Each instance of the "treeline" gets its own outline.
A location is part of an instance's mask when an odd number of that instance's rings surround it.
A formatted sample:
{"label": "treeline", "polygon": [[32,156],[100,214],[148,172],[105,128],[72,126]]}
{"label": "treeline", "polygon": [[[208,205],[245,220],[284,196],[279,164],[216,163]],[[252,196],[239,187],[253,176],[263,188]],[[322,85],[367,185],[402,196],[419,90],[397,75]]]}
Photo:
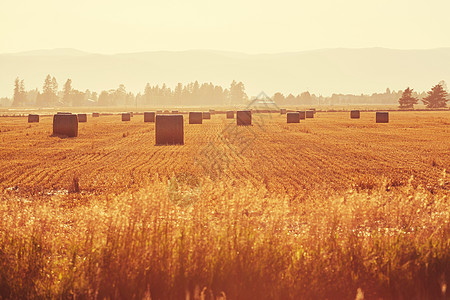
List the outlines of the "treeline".
{"label": "treeline", "polygon": [[347,94],[332,94],[332,96],[328,97],[319,96],[308,92],[304,92],[296,96],[290,94],[286,96],[279,92],[274,94],[273,99],[279,106],[306,105],[346,105],[357,104],[361,105],[368,104],[383,104],[388,105],[397,103],[398,99],[402,96],[402,91],[392,91],[388,88],[385,93],[374,93],[370,95],[364,94],[359,95]]}
{"label": "treeline", "polygon": [[[131,92],[127,92],[126,87],[121,83],[117,89],[104,90],[98,94],[89,90],[81,91],[72,88],[72,79],[68,79],[60,90],[56,78],[48,75],[44,81],[42,92],[37,89],[26,91],[24,81],[16,78],[14,88],[14,95],[12,99],[0,98],[0,106],[28,107],[83,106],[116,106],[157,107],[172,106],[176,107],[187,106],[202,106],[215,105],[219,106],[244,105],[250,101],[245,91],[244,83],[233,81],[227,89],[211,83],[201,83],[197,81],[184,85],[179,83],[173,88],[167,87],[164,83],[163,86],[146,84],[142,93],[135,94]],[[413,109],[415,104],[419,104],[419,99],[429,108],[437,108],[446,107],[447,99],[447,86],[443,80],[428,92],[417,93],[408,87],[403,91],[391,91],[388,87],[384,93],[374,93],[370,95],[334,94],[329,97],[304,92],[295,96],[291,94],[286,96],[278,92],[273,95],[272,100],[279,106],[312,105],[363,105],[367,104],[378,105],[391,105],[399,103],[399,109]]]}
{"label": "treeline", "polygon": [[98,94],[89,90],[83,91],[76,90],[72,86],[72,80],[68,78],[61,90],[58,89],[57,78],[47,75],[43,85],[42,92],[37,89],[29,91],[25,91],[24,80],[15,79],[14,94],[11,105],[16,107],[31,106],[43,107],[66,106],[160,106],[198,106],[215,104],[216,105],[237,105],[245,103],[248,99],[243,82],[232,81],[229,88],[225,88],[209,83],[199,84],[197,81],[184,85],[180,83],[173,89],[163,84],[163,86],[146,84],[143,93],[135,94],[131,92],[127,92],[126,87],[121,83],[117,89],[104,90]]}

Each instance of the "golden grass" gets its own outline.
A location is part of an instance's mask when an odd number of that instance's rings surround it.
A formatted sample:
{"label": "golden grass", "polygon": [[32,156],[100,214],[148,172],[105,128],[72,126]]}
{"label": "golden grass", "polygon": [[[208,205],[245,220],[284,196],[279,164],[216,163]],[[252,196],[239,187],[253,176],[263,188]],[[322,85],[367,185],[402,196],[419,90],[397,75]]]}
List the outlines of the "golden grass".
{"label": "golden grass", "polygon": [[2,190],[0,205],[0,295],[4,298],[63,298],[180,299],[189,294],[192,300],[205,287],[216,296],[222,293],[229,299],[354,299],[358,293],[369,299],[439,299],[448,280],[450,267],[449,150],[450,116],[446,113],[392,113],[390,124],[375,124],[375,114],[361,112],[361,120],[350,120],[348,112],[320,114],[300,124],[285,124],[285,117],[278,114],[262,119],[255,113],[251,128],[236,127],[235,121],[218,115],[202,127],[185,125],[185,146],[154,146],[154,124],[143,124],[141,115],[124,124],[114,116],[97,118],[80,125],[78,139],[51,138],[51,119],[43,117],[40,124],[27,124],[25,118],[1,118],[0,123],[0,186]]}

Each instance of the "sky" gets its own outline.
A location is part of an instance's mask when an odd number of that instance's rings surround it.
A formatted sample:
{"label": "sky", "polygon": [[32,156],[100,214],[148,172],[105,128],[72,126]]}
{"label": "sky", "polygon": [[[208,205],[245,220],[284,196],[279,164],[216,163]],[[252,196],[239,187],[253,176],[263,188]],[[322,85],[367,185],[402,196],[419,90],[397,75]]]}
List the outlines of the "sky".
{"label": "sky", "polygon": [[0,4],[0,53],[20,52],[40,49],[73,48],[85,51],[106,54],[152,51],[180,51],[196,49],[205,49],[251,53],[268,53],[289,52],[328,48],[352,48],[381,47],[399,49],[424,49],[450,47],[450,0],[325,0],[303,1],[229,0],[225,1],[207,0],[129,0],[125,1],[105,0],[2,0]]}

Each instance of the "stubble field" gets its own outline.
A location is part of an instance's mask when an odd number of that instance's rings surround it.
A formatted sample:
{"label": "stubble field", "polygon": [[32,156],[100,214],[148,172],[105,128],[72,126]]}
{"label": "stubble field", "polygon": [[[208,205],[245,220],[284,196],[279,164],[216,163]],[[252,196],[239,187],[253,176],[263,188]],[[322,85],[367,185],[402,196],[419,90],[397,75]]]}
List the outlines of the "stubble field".
{"label": "stubble field", "polygon": [[7,298],[132,298],[171,299],[205,297],[236,299],[349,299],[364,294],[367,299],[434,299],[448,296],[446,289],[450,274],[450,177],[450,112],[391,112],[389,124],[376,124],[374,112],[362,112],[360,120],[350,120],[348,112],[318,112],[313,119],[302,120],[300,124],[286,124],[286,116],[277,114],[254,114],[252,127],[238,127],[223,115],[214,115],[200,125],[184,124],[185,142],[184,146],[155,146],[154,123],[143,123],[143,115],[135,115],[130,122],[122,122],[119,115],[88,117],[88,123],[79,123],[78,138],[52,137],[52,117],[41,117],[40,123],[28,124],[25,117],[1,117],[0,123],[0,296]]}

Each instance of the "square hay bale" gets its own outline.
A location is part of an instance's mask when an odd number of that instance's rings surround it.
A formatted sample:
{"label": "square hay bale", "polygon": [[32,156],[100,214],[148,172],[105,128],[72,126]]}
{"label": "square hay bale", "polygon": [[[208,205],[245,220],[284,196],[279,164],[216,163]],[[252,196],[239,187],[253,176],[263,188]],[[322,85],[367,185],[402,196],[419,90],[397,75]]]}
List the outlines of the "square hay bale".
{"label": "square hay bale", "polygon": [[78,114],[78,122],[87,122],[87,114]]}
{"label": "square hay bale", "polygon": [[130,117],[134,117],[134,113],[133,112],[129,112],[130,116]]}
{"label": "square hay bale", "polygon": [[34,122],[38,123],[39,121],[39,115],[35,114],[29,114],[28,117],[28,123],[36,123]]}
{"label": "square hay bale", "polygon": [[389,123],[389,112],[376,112],[376,123]]}
{"label": "square hay bale", "polygon": [[213,109],[209,109],[210,114],[214,114],[213,115],[217,112]]}
{"label": "square hay bale", "polygon": [[285,109],[280,109],[280,114],[287,114],[287,110]]}
{"label": "square hay bale", "polygon": [[144,122],[155,122],[155,114],[156,116],[155,112],[144,112]]}
{"label": "square hay bale", "polygon": [[178,110],[174,110],[173,109],[172,114],[178,114],[180,112]]}
{"label": "square hay bale", "polygon": [[162,114],[162,110],[158,110],[157,109],[156,114]]}
{"label": "square hay bale", "polygon": [[312,110],[308,110],[310,111],[306,111],[306,118],[314,118],[314,113],[316,113]]}
{"label": "square hay bale", "polygon": [[299,123],[300,121],[300,114],[297,112],[290,112],[286,114],[287,116],[287,123]]}
{"label": "square hay bale", "polygon": [[241,111],[237,111],[236,117],[237,121],[237,125],[242,126],[247,126],[252,125],[252,112],[249,110],[245,110]]}
{"label": "square hay bale", "polygon": [[62,135],[70,137],[77,137],[78,133],[78,116],[75,114],[57,114],[53,116],[53,135]]}
{"label": "square hay bale", "polygon": [[300,116],[300,120],[305,120],[306,118],[306,111],[298,111],[298,112]]}
{"label": "square hay bale", "polygon": [[226,114],[227,119],[234,119],[234,111],[227,111]]}
{"label": "square hay bale", "polygon": [[156,115],[155,133],[156,145],[172,145],[179,144],[183,145],[184,143],[183,115]]}
{"label": "square hay bale", "polygon": [[100,113],[94,112],[93,114],[92,112],[92,117],[99,117],[100,115]]}
{"label": "square hay bale", "polygon": [[211,113],[209,112],[203,112],[203,119],[211,119]]}
{"label": "square hay bale", "polygon": [[350,115],[351,119],[359,119],[360,117],[360,111],[358,110],[351,110]]}
{"label": "square hay bale", "polygon": [[189,112],[189,124],[202,124],[203,117],[203,113],[201,112]]}
{"label": "square hay bale", "polygon": [[129,113],[122,113],[122,121],[130,121],[131,119],[131,114]]}

